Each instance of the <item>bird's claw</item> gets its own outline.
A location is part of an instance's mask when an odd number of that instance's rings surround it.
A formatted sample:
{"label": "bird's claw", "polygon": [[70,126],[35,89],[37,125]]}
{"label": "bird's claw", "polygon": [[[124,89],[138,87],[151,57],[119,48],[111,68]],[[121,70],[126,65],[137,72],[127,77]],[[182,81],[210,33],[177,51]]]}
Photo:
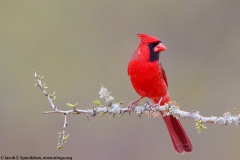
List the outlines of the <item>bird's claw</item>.
{"label": "bird's claw", "polygon": [[129,103],[128,106],[129,114],[131,114],[131,113],[135,108],[138,104],[139,100],[140,100],[144,97],[140,97],[140,98],[136,100]]}
{"label": "bird's claw", "polygon": [[133,101],[129,103],[128,106],[129,114],[133,111],[138,104],[138,101]]}

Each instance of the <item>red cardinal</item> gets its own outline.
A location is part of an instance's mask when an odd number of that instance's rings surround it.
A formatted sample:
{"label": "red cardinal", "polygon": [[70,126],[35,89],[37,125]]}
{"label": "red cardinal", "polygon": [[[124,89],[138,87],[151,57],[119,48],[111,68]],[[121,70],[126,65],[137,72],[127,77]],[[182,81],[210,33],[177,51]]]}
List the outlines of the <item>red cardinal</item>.
{"label": "red cardinal", "polygon": [[[166,48],[161,42],[158,38],[145,34],[136,34],[140,38],[140,42],[137,48],[133,54],[130,61],[128,65],[128,73],[133,86],[135,91],[142,97],[130,104],[129,107],[133,104],[135,104],[141,99],[145,97],[152,99],[154,103],[158,103],[161,99],[160,105],[164,105],[170,101],[168,90],[168,84],[166,75],[164,70],[160,62],[159,63],[159,58],[160,52],[166,50]],[[175,150],[179,153],[192,152],[192,145],[190,140],[183,128],[179,120],[178,120],[172,116],[164,116],[163,118],[168,130],[174,146]]]}

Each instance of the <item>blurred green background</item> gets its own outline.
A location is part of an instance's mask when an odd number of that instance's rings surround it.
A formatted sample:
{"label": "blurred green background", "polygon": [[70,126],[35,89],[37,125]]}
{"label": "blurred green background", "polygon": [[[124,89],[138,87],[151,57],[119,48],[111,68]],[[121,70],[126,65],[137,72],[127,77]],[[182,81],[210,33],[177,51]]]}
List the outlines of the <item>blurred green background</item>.
{"label": "blurred green background", "polygon": [[123,0],[119,1],[101,0],[96,1],[78,0],[24,0],[18,1],[0,0],[0,103],[1,107],[0,116],[0,155],[13,156],[70,156],[74,159],[89,160],[103,160],[110,159],[119,160],[136,159],[140,160],[177,159],[237,159],[240,155],[239,127],[233,126],[227,127],[208,124],[208,130],[199,135],[195,129],[195,122],[191,119],[181,120],[194,145],[194,153],[182,156],[175,153],[166,129],[161,118],[156,119],[145,117],[141,119],[134,115],[130,116],[126,115],[122,118],[95,117],[89,120],[83,115],[69,116],[69,125],[67,130],[71,135],[64,149],[57,151],[57,132],[62,130],[63,118],[60,114],[42,115],[43,111],[50,110],[47,100],[38,88],[34,87],[33,69],[37,70],[39,74],[45,76],[44,80],[49,87],[48,92],[56,91],[57,97],[55,104],[62,109],[67,109],[66,103],[80,103],[79,107],[84,109],[90,107],[92,100],[98,98],[98,89],[102,83],[110,90],[117,101],[125,101],[125,107],[130,101],[139,97],[132,88],[127,73],[127,65],[130,57],[138,43],[137,33],[147,33],[159,37],[168,49],[160,57],[168,77],[170,97],[179,103],[182,109],[188,111],[199,110],[204,116],[221,115],[228,110],[239,109],[240,77],[240,1],[212,0],[192,1],[186,0],[176,1],[162,0],[136,1]]}

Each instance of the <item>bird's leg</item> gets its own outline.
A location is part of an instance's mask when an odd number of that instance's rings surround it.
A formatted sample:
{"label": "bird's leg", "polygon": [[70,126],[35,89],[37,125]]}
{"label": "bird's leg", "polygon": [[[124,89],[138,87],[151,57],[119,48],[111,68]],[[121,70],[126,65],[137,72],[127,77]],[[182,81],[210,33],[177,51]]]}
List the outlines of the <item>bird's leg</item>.
{"label": "bird's leg", "polygon": [[160,106],[162,101],[163,97],[161,97],[157,104]]}
{"label": "bird's leg", "polygon": [[162,111],[158,112],[156,111],[156,107],[159,107],[162,101],[163,97],[162,97],[158,100],[159,99],[154,99],[153,102],[155,103],[151,104],[150,103],[149,110],[149,115],[155,118],[159,117],[159,116],[163,115],[163,112]]}
{"label": "bird's leg", "polygon": [[[163,97],[162,97],[157,101],[158,100],[153,100],[154,104],[152,104],[150,105],[150,109],[154,108],[155,106],[156,108],[156,104],[157,104],[159,107],[162,101]],[[158,103],[156,103],[156,102],[157,102]]]}
{"label": "bird's leg", "polygon": [[138,104],[139,101],[145,97],[141,97],[139,98],[138,99],[133,101],[128,104],[129,113],[129,115],[131,111],[133,111]]}

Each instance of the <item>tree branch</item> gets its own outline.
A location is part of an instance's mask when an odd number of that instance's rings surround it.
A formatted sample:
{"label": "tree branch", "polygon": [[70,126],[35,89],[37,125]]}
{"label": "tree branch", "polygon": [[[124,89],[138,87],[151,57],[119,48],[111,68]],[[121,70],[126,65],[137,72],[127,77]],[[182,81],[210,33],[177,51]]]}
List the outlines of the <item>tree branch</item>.
{"label": "tree branch", "polygon": [[55,92],[49,94],[46,90],[48,87],[42,82],[43,76],[38,75],[36,71],[34,71],[35,82],[35,86],[39,87],[43,93],[47,98],[49,103],[52,110],[43,112],[44,114],[57,113],[63,114],[64,118],[64,123],[62,132],[58,132],[59,136],[58,149],[63,148],[64,144],[68,138],[70,134],[66,135],[67,121],[67,116],[70,114],[83,114],[88,117],[93,117],[97,115],[103,116],[104,114],[108,114],[109,116],[114,117],[117,115],[120,117],[126,112],[131,113],[129,112],[135,113],[139,116],[146,115],[149,117],[158,117],[162,115],[163,112],[163,116],[167,116],[171,115],[179,119],[190,118],[194,119],[196,121],[196,127],[199,133],[200,133],[202,129],[207,129],[202,123],[210,123],[224,125],[240,125],[240,114],[236,115],[233,115],[229,112],[224,113],[223,116],[215,116],[207,117],[200,115],[199,111],[193,111],[189,112],[181,110],[178,104],[174,101],[169,102],[164,105],[154,104],[147,102],[141,106],[136,106],[132,111],[128,108],[122,108],[121,105],[124,102],[115,103],[114,97],[112,97],[110,92],[106,88],[102,86],[99,91],[99,99],[104,100],[104,104],[98,100],[93,100],[93,105],[91,109],[78,109],[75,107],[79,104],[71,104],[69,103],[66,105],[72,109],[66,110],[59,110],[53,101],[56,97]]}

